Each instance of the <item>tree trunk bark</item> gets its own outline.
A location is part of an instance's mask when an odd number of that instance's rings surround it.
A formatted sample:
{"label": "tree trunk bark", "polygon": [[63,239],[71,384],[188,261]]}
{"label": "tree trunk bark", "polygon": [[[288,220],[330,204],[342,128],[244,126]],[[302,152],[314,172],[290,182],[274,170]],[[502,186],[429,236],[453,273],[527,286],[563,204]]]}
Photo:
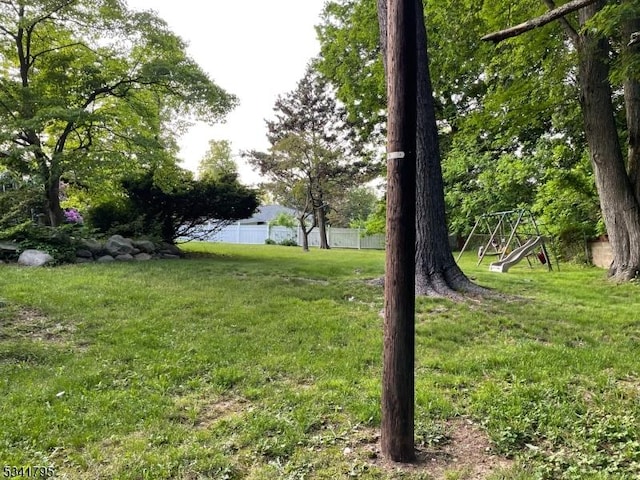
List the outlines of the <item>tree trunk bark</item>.
{"label": "tree trunk bark", "polygon": [[[629,76],[625,81],[623,86],[624,90],[626,119],[628,135],[628,152],[627,163],[629,174],[636,200],[640,203],[640,81],[636,78]],[[623,42],[628,42],[632,34],[640,30],[640,18],[633,18],[623,24]],[[629,56],[634,55],[640,55],[640,44],[637,44],[625,47]]]}
{"label": "tree trunk bark", "polygon": [[417,46],[417,120],[416,231],[416,293],[420,295],[443,296],[452,296],[456,291],[481,293],[485,290],[469,281],[455,261],[449,245],[444,196],[444,188],[432,86],[430,75],[427,45],[427,36],[421,0],[415,0],[416,15],[421,21],[417,22],[416,42]]}
{"label": "tree trunk bark", "polygon": [[56,227],[60,225],[64,222],[64,213],[60,204],[60,181],[59,177],[51,177],[46,181],[45,202],[45,212],[51,226]]}
{"label": "tree trunk bark", "polygon": [[[444,197],[444,189],[432,87],[430,76],[427,46],[427,38],[422,0],[415,0],[416,16],[420,21],[416,22],[417,74],[417,124],[416,147],[417,164],[416,185],[416,294],[421,295],[455,297],[460,292],[479,294],[487,293],[488,290],[471,282],[457,265],[449,247]],[[387,27],[387,0],[377,0],[381,45],[386,73]]]}
{"label": "tree trunk bark", "polygon": [[304,221],[304,217],[302,218],[298,218],[299,223],[302,234],[302,247],[303,251],[308,252],[309,250],[309,244],[308,239],[309,231],[307,231],[306,226]]}
{"label": "tree trunk bark", "polygon": [[315,209],[320,238],[320,242],[319,249],[330,249],[327,237],[327,228],[326,221],[325,206],[320,206]]}
{"label": "tree trunk bark", "polygon": [[[613,261],[609,271],[609,276],[616,281],[627,281],[637,276],[640,269],[640,208],[631,182],[626,169],[615,121],[611,87],[608,79],[609,71],[607,60],[609,48],[606,40],[592,36],[587,31],[580,34],[578,42],[579,78],[581,89],[581,101],[587,142],[589,146],[591,163],[593,167],[603,216],[613,253]],[[579,11],[580,24],[584,25],[606,2],[601,0],[596,3]]]}

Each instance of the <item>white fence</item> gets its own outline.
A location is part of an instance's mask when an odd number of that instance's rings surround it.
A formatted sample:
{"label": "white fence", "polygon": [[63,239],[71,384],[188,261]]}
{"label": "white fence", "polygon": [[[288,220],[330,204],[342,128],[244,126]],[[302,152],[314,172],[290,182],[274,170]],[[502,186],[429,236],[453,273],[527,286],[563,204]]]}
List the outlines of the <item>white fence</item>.
{"label": "white fence", "polygon": [[[234,224],[226,227],[208,237],[202,238],[203,241],[245,244],[265,244],[267,238],[279,243],[285,240],[294,240],[302,246],[302,232],[300,228],[291,228],[279,226],[259,225],[250,225]],[[383,234],[364,236],[363,230],[356,229],[334,228],[328,227],[327,232],[327,239],[330,247],[335,248],[378,249],[385,249],[385,238]],[[308,238],[310,247],[319,246],[320,242],[319,230],[313,229]]]}

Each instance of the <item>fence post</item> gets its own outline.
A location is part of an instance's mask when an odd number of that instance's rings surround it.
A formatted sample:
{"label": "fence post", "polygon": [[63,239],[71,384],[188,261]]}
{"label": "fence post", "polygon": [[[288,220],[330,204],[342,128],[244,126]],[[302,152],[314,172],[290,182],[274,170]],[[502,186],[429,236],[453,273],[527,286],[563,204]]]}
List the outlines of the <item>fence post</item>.
{"label": "fence post", "polygon": [[239,222],[237,222],[236,227],[236,243],[239,244],[241,243],[241,231],[240,226],[241,226]]}
{"label": "fence post", "polygon": [[360,229],[358,226],[357,233],[357,247],[359,251],[361,248],[361,236]]}

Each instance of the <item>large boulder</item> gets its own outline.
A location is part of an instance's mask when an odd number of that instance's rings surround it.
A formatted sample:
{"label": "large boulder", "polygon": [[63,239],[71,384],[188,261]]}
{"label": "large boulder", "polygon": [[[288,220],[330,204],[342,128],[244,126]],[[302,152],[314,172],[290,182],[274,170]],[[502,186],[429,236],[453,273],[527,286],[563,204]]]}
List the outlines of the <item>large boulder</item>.
{"label": "large boulder", "polygon": [[104,249],[104,245],[100,241],[93,239],[81,239],[80,242],[81,249],[90,251],[94,255],[99,255]]}
{"label": "large boulder", "polygon": [[105,248],[108,254],[116,258],[119,255],[131,255],[136,249],[133,244],[131,239],[125,238],[119,235],[113,235],[108,239],[106,243]]}
{"label": "large boulder", "polygon": [[144,253],[151,254],[155,253],[156,251],[156,247],[154,243],[148,240],[133,240],[132,242],[133,246],[139,250]]}
{"label": "large boulder", "polygon": [[21,253],[18,259],[18,264],[24,266],[30,266],[37,267],[46,265],[54,262],[54,258],[48,253],[40,250],[31,249],[27,249]]}
{"label": "large boulder", "polygon": [[184,254],[180,248],[175,245],[169,243],[163,242],[160,246],[158,252],[158,253],[162,254],[162,258],[166,258],[166,254],[167,255],[175,256],[179,258],[183,256]]}
{"label": "large boulder", "polygon": [[78,249],[76,252],[76,257],[88,259],[93,259],[93,255],[91,251],[87,249]]}

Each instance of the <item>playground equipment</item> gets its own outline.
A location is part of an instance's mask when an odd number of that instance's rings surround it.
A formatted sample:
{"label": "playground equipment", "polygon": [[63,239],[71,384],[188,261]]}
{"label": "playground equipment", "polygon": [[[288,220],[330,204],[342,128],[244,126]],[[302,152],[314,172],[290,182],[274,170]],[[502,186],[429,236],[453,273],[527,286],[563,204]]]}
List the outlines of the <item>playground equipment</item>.
{"label": "playground equipment", "polygon": [[486,256],[496,256],[499,258],[490,264],[490,271],[506,273],[511,267],[526,258],[530,266],[533,266],[529,257],[534,256],[551,271],[552,267],[543,236],[531,212],[525,209],[516,209],[507,211],[484,214],[478,218],[457,259],[458,261],[475,236],[489,236],[488,241],[480,246],[478,250],[478,265],[480,265]]}

